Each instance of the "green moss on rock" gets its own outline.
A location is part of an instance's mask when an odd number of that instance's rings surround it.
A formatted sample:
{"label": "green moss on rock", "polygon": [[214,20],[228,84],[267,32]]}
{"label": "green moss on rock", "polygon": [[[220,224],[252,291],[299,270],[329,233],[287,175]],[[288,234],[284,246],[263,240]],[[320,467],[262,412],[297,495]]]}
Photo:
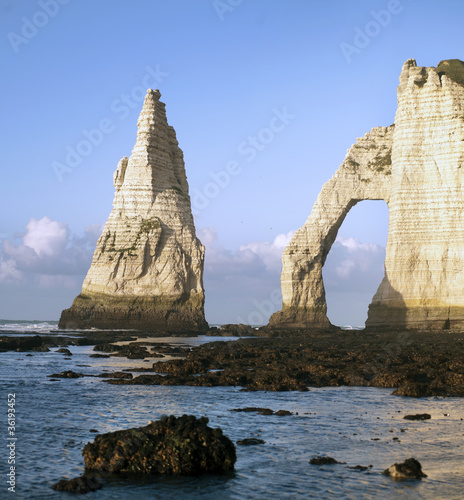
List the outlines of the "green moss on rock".
{"label": "green moss on rock", "polygon": [[444,60],[439,63],[436,70],[439,76],[445,75],[451,79],[456,83],[460,85],[464,86],[464,62],[458,59],[452,59],[448,60]]}

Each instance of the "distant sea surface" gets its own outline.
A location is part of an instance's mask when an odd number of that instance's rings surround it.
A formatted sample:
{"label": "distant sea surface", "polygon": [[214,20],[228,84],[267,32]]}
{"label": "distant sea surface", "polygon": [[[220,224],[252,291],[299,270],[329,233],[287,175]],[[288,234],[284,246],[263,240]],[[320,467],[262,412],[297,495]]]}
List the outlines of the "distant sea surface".
{"label": "distant sea surface", "polygon": [[[94,429],[101,433],[143,425],[166,414],[208,416],[211,427],[220,427],[233,441],[253,437],[265,440],[265,444],[254,446],[237,446],[237,461],[234,473],[226,476],[186,477],[151,477],[141,481],[118,478],[109,480],[102,489],[87,497],[102,499],[286,499],[463,499],[464,488],[464,400],[457,398],[426,398],[416,399],[391,396],[392,389],[354,387],[312,388],[307,392],[244,392],[238,387],[186,387],[109,385],[98,378],[89,377],[51,381],[48,375],[66,370],[71,370],[94,375],[103,372],[150,365],[154,360],[130,360],[123,358],[90,358],[93,346],[69,346],[73,355],[68,359],[54,349],[49,353],[0,352],[0,401],[2,406],[0,424],[3,451],[0,455],[0,498],[41,499],[69,499],[71,495],[53,491],[50,486],[62,478],[76,477],[84,471],[81,449],[95,437]],[[7,396],[15,393],[16,409],[16,494],[9,494],[7,481]],[[428,478],[397,482],[381,474],[382,470],[411,456],[420,461]],[[57,322],[0,321],[0,335],[33,334],[54,334]],[[248,406],[290,410],[294,416],[267,416],[229,410]],[[228,338],[198,337],[194,338],[164,338],[159,341],[193,345]],[[319,466],[309,465],[310,458],[321,455],[330,456],[345,464]],[[424,421],[407,421],[402,416],[415,413],[430,413],[433,419]],[[364,472],[348,468],[356,465],[373,466]]]}

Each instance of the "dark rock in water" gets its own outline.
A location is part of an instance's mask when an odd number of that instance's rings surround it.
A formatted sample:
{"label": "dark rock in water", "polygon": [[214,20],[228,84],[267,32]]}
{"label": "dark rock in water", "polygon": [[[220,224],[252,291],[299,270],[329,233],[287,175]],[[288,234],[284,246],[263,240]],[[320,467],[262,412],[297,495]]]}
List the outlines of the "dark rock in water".
{"label": "dark rock in water", "polygon": [[343,462],[340,462],[335,459],[331,457],[328,457],[321,456],[317,457],[314,457],[308,462],[313,465],[324,465],[339,464],[343,464]]}
{"label": "dark rock in water", "polygon": [[61,348],[56,351],[58,353],[60,353],[65,354],[69,356],[70,355],[72,355],[72,353],[69,349],[65,348]]}
{"label": "dark rock in water", "polygon": [[239,445],[249,446],[250,445],[255,445],[264,444],[265,442],[264,440],[255,438],[246,438],[242,440],[238,440],[237,443]]}
{"label": "dark rock in water", "polygon": [[111,378],[128,379],[132,379],[133,377],[132,373],[118,371],[120,372],[116,372],[102,373],[96,376],[102,378]]}
{"label": "dark rock in water", "polygon": [[[117,383],[132,385],[176,385],[209,387],[234,386],[249,391],[265,390],[270,391],[306,391],[310,387],[362,386],[398,388],[394,394],[415,397],[436,396],[464,397],[464,345],[460,340],[462,333],[410,332],[369,332],[352,331],[321,333],[314,331],[305,331],[296,336],[295,331],[275,330],[268,333],[280,335],[272,338],[253,337],[224,342],[212,342],[195,347],[190,350],[181,349],[184,359],[156,361],[153,365],[153,372],[167,375],[159,378],[136,377],[132,380],[121,380]],[[401,348],[401,352],[386,360],[383,346],[391,344]],[[156,352],[171,354],[173,348],[164,344],[155,347]],[[372,359],[383,360],[372,365]]]}
{"label": "dark rock in water", "polygon": [[364,471],[371,469],[373,466],[371,465],[367,466],[358,465],[354,466],[349,466],[345,467],[353,470]]}
{"label": "dark rock in water", "polygon": [[383,474],[391,477],[394,479],[419,479],[423,477],[427,477],[427,475],[422,472],[422,467],[420,463],[414,458],[410,458],[401,463],[397,463],[393,464],[390,468],[383,471]]}
{"label": "dark rock in water", "polygon": [[431,415],[426,413],[422,414],[416,414],[406,415],[402,418],[409,420],[427,420],[431,419]]}
{"label": "dark rock in water", "polygon": [[223,336],[239,336],[237,337],[246,336],[256,336],[256,330],[252,327],[248,325],[242,324],[226,324],[221,326],[221,330],[216,333]]}
{"label": "dark rock in water", "polygon": [[84,494],[95,491],[101,488],[102,484],[94,479],[84,476],[79,477],[69,480],[63,479],[59,481],[52,486],[53,490],[67,492],[71,493]]}
{"label": "dark rock in water", "polygon": [[255,407],[246,407],[244,408],[239,408],[230,410],[230,411],[241,412],[255,412],[260,415],[271,415],[284,416],[293,415],[293,413],[287,410],[279,410],[275,412],[272,410],[267,408]]}
{"label": "dark rock in water", "polygon": [[64,491],[68,493],[74,493],[83,494],[98,490],[102,487],[101,483],[94,480],[90,480],[85,476],[81,476],[70,479],[62,479],[53,485],[52,488],[57,491]]}
{"label": "dark rock in water", "polygon": [[232,409],[229,411],[240,412],[255,412],[261,415],[273,415],[274,411],[270,409],[266,408],[256,407],[247,407],[243,408]]}
{"label": "dark rock in water", "polygon": [[77,378],[84,377],[85,375],[81,373],[77,373],[70,370],[66,370],[58,374],[53,374],[48,376],[48,377],[57,378]]}
{"label": "dark rock in water", "polygon": [[273,415],[274,413],[274,411],[270,409],[263,409],[257,413],[260,415]]}
{"label": "dark rock in water", "polygon": [[93,354],[88,357],[95,358],[110,358],[110,355],[100,354]]}
{"label": "dark rock in water", "polygon": [[74,345],[81,346],[86,346],[94,344],[94,342],[90,340],[86,337],[81,337],[83,338],[79,338],[74,341],[73,342]]}
{"label": "dark rock in water", "polygon": [[205,416],[198,419],[194,416],[162,417],[159,421],[149,423],[147,426],[97,435],[93,443],[88,443],[83,450],[86,469],[101,470],[115,473],[196,475],[207,473],[219,473],[232,470],[236,459],[235,447],[231,440],[224,436],[221,429],[213,429],[207,426],[208,420]]}
{"label": "dark rock in water", "polygon": [[43,340],[40,336],[36,335],[32,337],[18,337],[0,336],[0,352],[11,351],[24,352],[34,350],[38,348],[43,346]]}
{"label": "dark rock in water", "polygon": [[146,347],[136,342],[134,342],[124,346],[116,352],[114,356],[122,357],[126,357],[129,359],[143,359],[147,357],[151,356]]}
{"label": "dark rock in water", "polygon": [[108,343],[104,343],[106,344],[99,344],[95,345],[93,349],[94,351],[109,352],[114,352],[119,351],[124,348],[122,347],[124,346]]}
{"label": "dark rock in water", "polygon": [[146,347],[137,342],[133,342],[127,345],[118,345],[109,343],[99,344],[94,346],[94,351],[99,351],[113,354],[113,356],[127,357],[130,359],[143,359],[146,357],[151,356]]}
{"label": "dark rock in water", "polygon": [[32,351],[37,352],[49,352],[50,350],[47,346],[43,345],[40,346],[36,347],[35,347],[31,349]]}

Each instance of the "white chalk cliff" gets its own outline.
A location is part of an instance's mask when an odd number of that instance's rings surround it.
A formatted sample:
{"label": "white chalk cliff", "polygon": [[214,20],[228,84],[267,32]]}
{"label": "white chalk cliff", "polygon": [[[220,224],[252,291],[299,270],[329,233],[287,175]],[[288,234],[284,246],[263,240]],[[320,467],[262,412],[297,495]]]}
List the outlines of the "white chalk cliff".
{"label": "white chalk cliff", "polygon": [[389,226],[384,278],[370,305],[366,327],[443,328],[464,328],[464,63],[458,60],[443,61],[435,68],[418,67],[412,58],[403,65],[398,90],[398,106],[394,126],[373,129],[350,148],[344,161],[333,177],[324,186],[306,223],[295,234],[283,254],[282,282],[283,309],[271,317],[270,325],[285,328],[328,328],[330,324],[327,317],[322,267],[339,228],[350,208],[360,201],[370,199],[385,200],[389,208]]}
{"label": "white chalk cliff", "polygon": [[146,330],[202,331],[208,328],[204,315],[204,294],[203,283],[204,247],[196,237],[182,151],[179,147],[174,130],[167,122],[164,102],[160,102],[159,90],[148,90],[138,121],[137,139],[130,158],[125,157],[120,160],[114,175],[115,196],[112,210],[97,244],[92,263],[84,282],[81,294],[75,299],[71,308],[63,311],[59,326],[63,328],[130,328]]}

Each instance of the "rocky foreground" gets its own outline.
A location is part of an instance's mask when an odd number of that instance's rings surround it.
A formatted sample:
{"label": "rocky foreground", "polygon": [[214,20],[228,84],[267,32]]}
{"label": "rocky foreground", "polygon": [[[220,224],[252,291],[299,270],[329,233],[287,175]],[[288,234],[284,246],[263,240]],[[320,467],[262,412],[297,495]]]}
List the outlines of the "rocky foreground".
{"label": "rocky foreground", "polygon": [[306,332],[297,337],[289,332],[279,332],[280,337],[246,338],[235,341],[208,343],[185,352],[185,358],[154,362],[152,369],[140,368],[144,373],[131,379],[111,378],[106,381],[113,384],[150,385],[230,386],[240,386],[249,391],[264,390],[276,391],[305,390],[311,387],[338,386],[370,386],[394,389],[394,395],[418,397],[429,396],[464,396],[464,333],[457,333],[405,331],[368,333],[364,331],[340,331],[331,333]]}
{"label": "rocky foreground", "polygon": [[[216,341],[192,348],[184,345],[172,345],[168,342],[153,342],[134,332],[84,332],[80,338],[63,336],[0,337],[0,352],[12,351],[40,353],[59,348],[56,352],[72,356],[72,345],[94,345],[94,353],[91,357],[125,357],[135,360],[143,360],[143,366],[113,373],[103,373],[98,376],[111,384],[148,385],[237,386],[249,391],[265,390],[272,391],[305,391],[313,387],[336,386],[364,386],[392,388],[395,395],[416,397],[439,396],[464,396],[464,333],[423,331],[338,331],[328,332],[302,331],[296,336],[295,331],[270,330],[265,328],[256,332],[259,337],[240,338],[234,341]],[[60,374],[52,374],[52,378],[77,378],[89,375],[68,370]],[[157,360],[149,367],[146,362],[151,359]],[[125,345],[115,344],[125,340]]]}

